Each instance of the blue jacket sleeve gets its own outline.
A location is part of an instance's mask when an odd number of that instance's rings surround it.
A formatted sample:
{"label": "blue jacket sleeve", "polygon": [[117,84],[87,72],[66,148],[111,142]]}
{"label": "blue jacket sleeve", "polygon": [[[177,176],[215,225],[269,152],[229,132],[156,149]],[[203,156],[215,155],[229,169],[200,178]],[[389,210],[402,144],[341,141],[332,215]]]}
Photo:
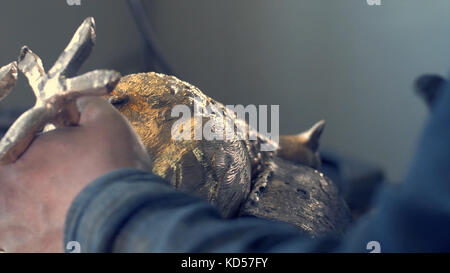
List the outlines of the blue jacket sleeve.
{"label": "blue jacket sleeve", "polygon": [[[307,239],[302,237],[298,230],[286,224],[254,218],[241,218],[230,220],[222,219],[215,208],[208,203],[193,196],[183,193],[174,191],[164,180],[152,174],[137,170],[129,169],[123,169],[108,174],[96,180],[82,191],[74,201],[67,215],[65,231],[65,242],[73,241],[80,242],[81,252],[243,252],[288,251],[292,244],[292,240],[300,242]],[[296,245],[291,251],[299,251]]]}
{"label": "blue jacket sleeve", "polygon": [[82,191],[74,201],[67,215],[65,231],[65,242],[76,241],[80,243],[82,252],[368,252],[366,246],[369,241],[378,241],[382,252],[450,251],[450,89],[447,83],[442,96],[433,110],[404,183],[395,189],[386,189],[379,194],[374,212],[362,219],[341,238],[322,238],[314,240],[300,234],[298,230],[287,224],[254,218],[241,218],[229,220],[221,219],[217,211],[208,203],[190,195],[175,191],[162,179],[152,174],[132,169],[117,170],[98,179]]}

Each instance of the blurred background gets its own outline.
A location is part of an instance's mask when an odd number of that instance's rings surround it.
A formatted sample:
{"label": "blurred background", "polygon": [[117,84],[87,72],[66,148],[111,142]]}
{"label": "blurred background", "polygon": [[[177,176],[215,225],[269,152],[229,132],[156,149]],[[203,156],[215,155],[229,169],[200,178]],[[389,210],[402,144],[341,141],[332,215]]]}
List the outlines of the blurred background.
{"label": "blurred background", "polygon": [[[132,10],[127,0],[81,0],[81,6],[69,6],[65,0],[4,0],[0,5],[0,66],[17,59],[21,46],[27,45],[42,58],[45,68],[50,68],[84,18],[93,15],[97,23],[97,45],[81,72],[99,68],[116,69],[124,74],[148,71],[160,71],[170,73],[197,86],[206,94],[226,104],[280,104],[280,133],[293,134],[308,128],[320,119],[327,119],[327,125],[322,141],[322,148],[345,157],[352,158],[384,171],[390,181],[401,181],[427,115],[425,104],[413,93],[413,83],[416,77],[424,73],[448,74],[450,66],[450,0],[382,0],[382,6],[368,6],[365,0],[330,1],[326,0],[191,0],[187,1],[155,0],[142,1],[142,7]],[[21,111],[34,104],[34,97],[22,75],[19,84],[11,95],[0,104],[2,110]],[[149,48],[148,41],[152,43],[153,48]]]}

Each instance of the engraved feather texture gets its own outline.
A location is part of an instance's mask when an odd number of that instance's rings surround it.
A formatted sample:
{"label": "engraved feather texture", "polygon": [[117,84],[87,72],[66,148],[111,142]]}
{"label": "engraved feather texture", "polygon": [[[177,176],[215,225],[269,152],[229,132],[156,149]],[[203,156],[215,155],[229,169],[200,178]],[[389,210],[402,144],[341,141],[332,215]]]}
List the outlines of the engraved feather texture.
{"label": "engraved feather texture", "polygon": [[[230,217],[236,215],[241,204],[248,196],[251,186],[251,165],[245,142],[241,140],[222,141],[218,140],[188,140],[173,140],[172,135],[172,126],[177,119],[171,116],[172,109],[177,105],[187,105],[194,113],[194,102],[201,103],[203,107],[214,107],[225,108],[221,104],[204,95],[199,89],[174,77],[156,73],[142,73],[123,77],[112,94],[110,100],[129,121],[142,140],[153,161],[153,172],[169,181],[177,189],[193,193],[208,200],[217,207],[224,217]],[[206,114],[202,116],[205,121],[219,117]],[[192,116],[191,121],[193,126],[195,117]]]}

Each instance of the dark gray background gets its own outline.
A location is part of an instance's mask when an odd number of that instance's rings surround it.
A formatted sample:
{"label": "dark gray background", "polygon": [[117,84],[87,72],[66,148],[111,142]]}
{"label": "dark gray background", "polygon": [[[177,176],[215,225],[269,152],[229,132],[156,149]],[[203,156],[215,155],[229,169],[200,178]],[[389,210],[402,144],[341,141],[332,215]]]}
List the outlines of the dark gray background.
{"label": "dark gray background", "polygon": [[[383,6],[369,7],[364,0],[231,0],[192,0],[186,1],[145,1],[147,11],[163,49],[164,55],[179,77],[196,85],[208,95],[227,104],[280,104],[280,129],[282,133],[297,133],[324,117],[328,123],[322,142],[326,148],[373,163],[383,168],[391,180],[399,180],[404,172],[412,153],[427,112],[425,106],[412,92],[412,81],[422,73],[436,73],[447,75],[450,67],[450,0],[382,0]],[[65,0],[2,0],[0,6],[0,64],[4,65],[16,58],[22,45],[26,44],[42,58],[46,68],[50,67],[68,42],[76,28],[86,16],[94,16],[97,23],[97,44],[92,56],[84,67],[84,71],[96,68],[113,68],[125,73],[143,71],[144,63],[142,42],[125,0],[83,0],[80,7],[68,6]],[[33,100],[31,91],[22,76],[19,86],[0,106],[4,108],[32,106]]]}

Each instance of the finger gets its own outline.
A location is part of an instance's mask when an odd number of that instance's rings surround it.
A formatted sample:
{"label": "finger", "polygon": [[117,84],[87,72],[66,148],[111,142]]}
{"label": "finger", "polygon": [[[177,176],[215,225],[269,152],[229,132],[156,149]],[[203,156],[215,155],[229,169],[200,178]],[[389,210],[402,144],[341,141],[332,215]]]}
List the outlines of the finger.
{"label": "finger", "polygon": [[80,123],[81,126],[94,125],[105,125],[111,123],[115,123],[125,120],[122,116],[105,98],[99,97],[82,97],[77,100],[77,105],[80,112],[81,112]]}
{"label": "finger", "polygon": [[151,170],[151,159],[147,153],[144,145],[139,137],[133,129],[131,125],[120,112],[113,107],[105,98],[99,97],[83,97],[78,100],[78,104],[81,112],[80,125],[89,132],[89,136],[93,139],[101,139],[102,142],[108,141],[114,149],[120,146],[130,147],[127,150],[127,154],[130,155],[137,156],[142,164],[141,169]]}
{"label": "finger", "polygon": [[80,126],[85,128],[93,134],[99,136],[103,136],[109,139],[111,137],[118,141],[119,139],[130,141],[132,138],[141,148],[145,147],[133,129],[131,125],[121,113],[115,108],[103,97],[83,97],[78,100],[78,106],[81,113],[80,122]]}

